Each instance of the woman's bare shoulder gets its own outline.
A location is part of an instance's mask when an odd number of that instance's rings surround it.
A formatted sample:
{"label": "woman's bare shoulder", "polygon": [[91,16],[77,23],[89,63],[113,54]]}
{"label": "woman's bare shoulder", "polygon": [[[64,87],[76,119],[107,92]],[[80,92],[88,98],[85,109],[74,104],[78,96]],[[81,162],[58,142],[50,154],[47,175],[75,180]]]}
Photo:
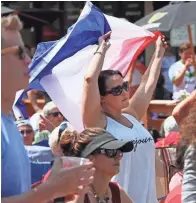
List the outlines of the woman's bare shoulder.
{"label": "woman's bare shoulder", "polygon": [[85,124],[85,128],[90,128],[95,127],[105,129],[107,125],[107,120],[106,116],[104,112],[101,112],[99,117],[94,121],[89,122],[86,126]]}

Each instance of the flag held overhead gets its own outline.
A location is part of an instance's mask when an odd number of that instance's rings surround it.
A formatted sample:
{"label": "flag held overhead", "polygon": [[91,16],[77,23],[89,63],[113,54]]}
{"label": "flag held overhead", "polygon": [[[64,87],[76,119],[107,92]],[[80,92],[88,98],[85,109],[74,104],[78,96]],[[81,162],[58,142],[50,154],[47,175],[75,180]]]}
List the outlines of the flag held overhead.
{"label": "flag held overhead", "polygon": [[103,14],[98,8],[94,6],[91,2],[87,2],[77,22],[73,25],[72,29],[66,36],[52,44],[47,50],[34,60],[30,66],[30,70],[31,82],[39,80],[40,83],[66,118],[78,130],[82,130],[83,126],[80,108],[82,95],[83,79],[93,55],[97,48],[97,44],[99,37],[110,31],[113,31],[110,38],[111,46],[106,54],[103,66],[103,70],[110,69],[122,71],[123,76],[125,76],[134,61],[138,56],[151,42],[156,40],[158,34],[154,34],[144,29],[124,20]]}

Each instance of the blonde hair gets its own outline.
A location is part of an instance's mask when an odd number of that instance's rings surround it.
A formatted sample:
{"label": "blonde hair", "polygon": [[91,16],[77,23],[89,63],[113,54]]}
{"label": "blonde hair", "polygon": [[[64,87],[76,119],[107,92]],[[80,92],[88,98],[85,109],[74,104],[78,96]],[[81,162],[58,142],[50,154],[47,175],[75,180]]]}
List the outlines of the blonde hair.
{"label": "blonde hair", "polygon": [[3,33],[5,32],[2,32],[4,29],[11,30],[19,31],[23,28],[23,24],[22,23],[17,15],[8,15],[10,16],[2,17],[1,19],[1,42],[2,46],[0,47],[4,48],[5,44],[4,46],[4,38]]}

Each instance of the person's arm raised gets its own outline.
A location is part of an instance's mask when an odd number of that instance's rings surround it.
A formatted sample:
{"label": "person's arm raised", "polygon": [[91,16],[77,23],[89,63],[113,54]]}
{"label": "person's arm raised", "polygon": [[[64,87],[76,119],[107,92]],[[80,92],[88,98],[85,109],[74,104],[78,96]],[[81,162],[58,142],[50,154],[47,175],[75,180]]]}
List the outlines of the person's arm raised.
{"label": "person's arm raised", "polygon": [[147,109],[152,98],[153,93],[155,89],[160,73],[161,67],[161,62],[165,51],[166,43],[163,38],[159,37],[156,42],[156,47],[155,52],[152,58],[149,66],[142,78],[142,81],[139,87],[136,92],[129,101],[129,105],[127,108],[123,109],[123,112],[126,113],[133,115],[138,121],[140,121],[144,115]]}
{"label": "person's arm raised", "polygon": [[173,81],[173,85],[174,83],[177,87],[180,86],[184,79],[186,71],[187,71],[192,64],[192,59],[188,59],[185,63],[184,67],[183,67],[181,72],[179,73],[174,77],[172,83]]}
{"label": "person's arm raised", "polygon": [[84,165],[71,168],[63,168],[62,160],[59,156],[55,161],[51,171],[51,173],[47,181],[36,188],[31,190],[31,191],[24,193],[20,195],[10,197],[2,198],[2,203],[45,203],[56,198],[69,195],[76,194],[80,195],[81,192],[82,194],[83,188],[80,186],[87,186],[92,183],[95,170],[92,163],[89,163]]}
{"label": "person's arm raised", "polygon": [[190,110],[196,102],[196,90],[194,90],[189,97],[188,97],[177,105],[174,109],[172,113],[172,115],[175,119],[178,125],[180,125],[183,120],[188,116]]}
{"label": "person's arm raised", "polygon": [[27,95],[29,99],[31,102],[31,104],[33,108],[35,111],[36,112],[38,112],[42,110],[39,105],[37,101],[37,95],[38,91],[36,90],[29,90],[27,93]]}
{"label": "person's arm raised", "polygon": [[108,40],[104,40],[106,39],[110,36],[111,32],[110,32],[105,35],[99,41],[99,47],[97,51],[95,53],[91,61],[84,79],[83,93],[82,100],[82,115],[83,123],[85,127],[99,127],[101,126],[96,126],[98,120],[100,119],[101,113],[100,95],[99,91],[98,82],[98,78],[103,66],[105,55],[106,52],[110,46],[110,44]]}

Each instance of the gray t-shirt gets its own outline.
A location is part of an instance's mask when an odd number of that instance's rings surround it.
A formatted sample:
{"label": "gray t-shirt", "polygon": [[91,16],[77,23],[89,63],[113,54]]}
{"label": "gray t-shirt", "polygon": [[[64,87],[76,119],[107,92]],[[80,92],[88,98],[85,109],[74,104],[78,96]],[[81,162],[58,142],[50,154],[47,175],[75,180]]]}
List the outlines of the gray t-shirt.
{"label": "gray t-shirt", "polygon": [[184,174],[183,178],[182,195],[182,203],[196,203],[196,146],[190,145],[186,151],[185,154],[184,159]]}

